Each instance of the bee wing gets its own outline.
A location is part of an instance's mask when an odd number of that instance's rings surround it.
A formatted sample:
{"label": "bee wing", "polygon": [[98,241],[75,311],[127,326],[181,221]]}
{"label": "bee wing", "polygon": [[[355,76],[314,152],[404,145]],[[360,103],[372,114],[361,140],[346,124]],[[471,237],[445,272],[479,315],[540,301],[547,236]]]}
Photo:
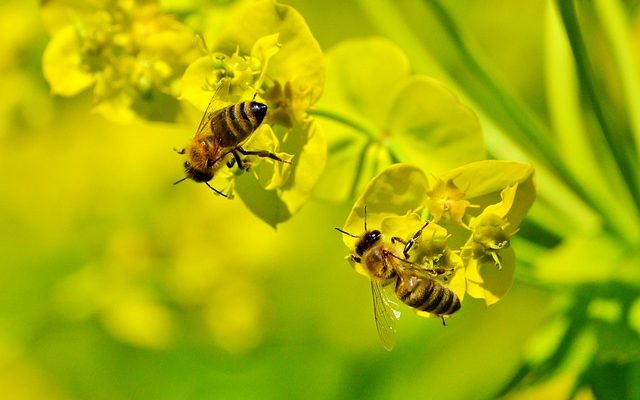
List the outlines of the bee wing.
{"label": "bee wing", "polygon": [[196,136],[209,131],[210,129],[210,122],[214,115],[228,104],[222,99],[228,95],[230,87],[230,79],[223,78],[218,84],[205,111],[196,131]]}
{"label": "bee wing", "polygon": [[375,322],[379,337],[384,347],[387,351],[391,351],[393,349],[395,342],[396,327],[395,322],[400,318],[400,312],[395,302],[390,299],[381,284],[378,282],[371,281],[374,315]]}
{"label": "bee wing", "polygon": [[398,264],[396,270],[399,275],[416,275],[426,279],[433,279],[438,276],[447,274],[449,270],[445,270],[436,268],[431,268],[427,266],[420,266],[420,265],[407,260],[403,260],[403,262]]}
{"label": "bee wing", "polygon": [[409,274],[417,275],[428,278],[432,278],[435,274],[424,268],[425,267],[412,261],[403,258],[396,255],[392,253],[388,253],[387,256],[396,260],[391,264],[398,275]]}

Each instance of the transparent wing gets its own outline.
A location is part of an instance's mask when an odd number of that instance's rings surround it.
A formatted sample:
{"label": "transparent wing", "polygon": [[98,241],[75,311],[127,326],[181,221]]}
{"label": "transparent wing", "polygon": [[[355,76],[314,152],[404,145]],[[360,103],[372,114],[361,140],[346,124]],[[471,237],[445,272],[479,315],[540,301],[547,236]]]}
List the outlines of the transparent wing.
{"label": "transparent wing", "polygon": [[374,315],[377,331],[384,348],[388,351],[392,350],[395,344],[396,322],[401,315],[396,303],[391,300],[380,283],[378,282],[371,281]]}
{"label": "transparent wing", "polygon": [[214,115],[229,104],[224,99],[228,97],[230,86],[230,79],[222,79],[218,84],[205,111],[196,131],[196,136],[204,133],[208,133],[210,129],[209,123]]}

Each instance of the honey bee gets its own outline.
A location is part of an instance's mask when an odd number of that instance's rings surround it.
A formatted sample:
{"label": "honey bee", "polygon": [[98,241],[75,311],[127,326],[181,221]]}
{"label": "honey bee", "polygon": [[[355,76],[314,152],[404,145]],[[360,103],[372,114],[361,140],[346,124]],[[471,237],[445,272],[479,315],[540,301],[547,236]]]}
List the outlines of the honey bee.
{"label": "honey bee", "polygon": [[245,162],[240,155],[252,155],[287,163],[291,162],[282,159],[272,152],[260,150],[255,151],[245,150],[242,146],[263,122],[267,112],[267,104],[255,101],[255,97],[250,101],[246,101],[220,108],[219,95],[223,88],[229,89],[229,83],[223,81],[218,86],[205,111],[194,136],[184,149],[176,150],[179,154],[186,154],[187,159],[184,163],[185,172],[186,176],[173,184],[177,184],[187,179],[191,179],[196,182],[203,182],[216,193],[225,197],[229,197],[209,184],[215,173],[223,165],[225,157],[231,153],[234,158],[225,164],[231,169],[235,163],[241,169],[246,170]]}
{"label": "honey bee", "polygon": [[[450,271],[432,271],[418,265],[399,255],[399,251],[394,244],[400,238],[394,238],[391,242],[387,242],[380,231],[367,229],[365,207],[365,215],[364,232],[360,237],[337,228],[341,233],[358,239],[350,258],[356,263],[363,265],[371,281],[374,310],[374,317],[378,334],[385,349],[389,351],[393,348],[395,341],[395,322],[400,318],[400,313],[395,302],[390,299],[385,287],[395,283],[394,291],[397,298],[410,307],[433,314],[442,318],[459,310],[461,306],[458,296],[450,289],[437,281],[434,277]],[[423,227],[407,242],[402,241],[405,245],[403,253],[408,256],[408,252],[429,222],[428,220]]]}

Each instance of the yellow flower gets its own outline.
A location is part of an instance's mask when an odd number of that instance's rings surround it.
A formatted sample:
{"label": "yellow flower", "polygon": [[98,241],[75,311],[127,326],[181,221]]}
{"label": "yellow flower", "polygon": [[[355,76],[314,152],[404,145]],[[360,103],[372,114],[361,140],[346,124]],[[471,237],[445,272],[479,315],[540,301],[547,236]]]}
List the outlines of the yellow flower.
{"label": "yellow flower", "polygon": [[[454,276],[450,278],[448,285],[462,299],[465,291],[473,297],[485,299],[487,305],[493,304],[504,296],[513,283],[515,268],[515,253],[508,241],[517,233],[518,227],[535,199],[534,169],[530,166],[515,162],[488,160],[465,165],[444,173],[431,182],[423,170],[411,164],[396,164],[385,169],[370,182],[354,205],[342,229],[348,232],[360,232],[364,222],[363,206],[367,206],[367,225],[372,229],[379,229],[389,238],[396,236],[407,241],[424,225],[427,217],[432,219],[416,240],[409,254],[410,259],[420,265],[441,270],[454,270]],[[353,248],[355,239],[343,235],[343,241],[349,248]],[[466,189],[463,193],[458,189],[453,180]],[[478,205],[474,208],[470,207],[471,202]]]}
{"label": "yellow flower", "polygon": [[326,156],[326,145],[323,132],[317,122],[305,112],[317,101],[324,86],[324,62],[320,48],[301,15],[292,8],[269,0],[264,0],[241,5],[226,29],[214,39],[208,53],[191,64],[183,76],[181,97],[204,112],[221,81],[230,88],[214,99],[222,104],[219,108],[253,98],[266,104],[268,109],[264,122],[244,145],[249,150],[268,150],[277,154],[281,158],[293,162],[289,164],[249,156],[250,172],[256,179],[246,179],[246,174],[227,174],[228,181],[223,186],[233,188],[250,210],[273,227],[286,220],[299,210],[309,197],[324,167]]}
{"label": "yellow flower", "polygon": [[493,258],[497,267],[502,269],[497,253],[500,250],[508,246],[511,235],[507,234],[505,228],[510,224],[504,219],[495,214],[489,213],[483,213],[480,217],[474,218],[473,222],[470,227],[473,233],[471,246],[473,257],[478,258],[483,257],[488,254]]}
{"label": "yellow flower", "polygon": [[478,217],[472,218],[469,224],[472,231],[472,235],[462,250],[462,256],[466,263],[466,272],[469,294],[474,297],[484,298],[487,305],[493,304],[506,294],[513,282],[515,269],[515,252],[509,247],[509,240],[517,231],[517,226],[512,226],[508,221],[508,215],[514,205],[518,184],[514,184],[501,192],[502,201],[486,207]]}
{"label": "yellow flower", "polygon": [[450,220],[453,222],[466,227],[466,225],[463,220],[467,208],[471,206],[471,202],[465,199],[465,192],[461,191],[450,178],[445,181],[436,178],[436,184],[427,193],[427,199],[425,202],[425,206],[431,213],[435,222],[439,221],[443,218]]}

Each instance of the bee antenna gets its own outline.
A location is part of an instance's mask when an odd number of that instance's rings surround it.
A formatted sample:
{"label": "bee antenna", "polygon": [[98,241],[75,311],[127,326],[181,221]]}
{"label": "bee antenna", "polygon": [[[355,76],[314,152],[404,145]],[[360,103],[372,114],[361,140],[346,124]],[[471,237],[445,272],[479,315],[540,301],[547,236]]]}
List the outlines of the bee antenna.
{"label": "bee antenna", "polygon": [[186,180],[187,179],[189,178],[187,177],[185,177],[173,183],[173,185],[176,185]]}
{"label": "bee antenna", "polygon": [[257,91],[255,92],[254,93],[254,94],[252,98],[252,101],[254,101],[257,95]]}
{"label": "bee antenna", "polygon": [[226,198],[228,198],[229,197],[225,194],[216,189],[212,186],[208,183],[210,182],[205,182],[206,185],[215,192],[220,195]]}
{"label": "bee antenna", "polygon": [[343,230],[338,228],[334,228],[338,231],[351,237],[355,238],[359,238],[358,236],[354,235]]}

